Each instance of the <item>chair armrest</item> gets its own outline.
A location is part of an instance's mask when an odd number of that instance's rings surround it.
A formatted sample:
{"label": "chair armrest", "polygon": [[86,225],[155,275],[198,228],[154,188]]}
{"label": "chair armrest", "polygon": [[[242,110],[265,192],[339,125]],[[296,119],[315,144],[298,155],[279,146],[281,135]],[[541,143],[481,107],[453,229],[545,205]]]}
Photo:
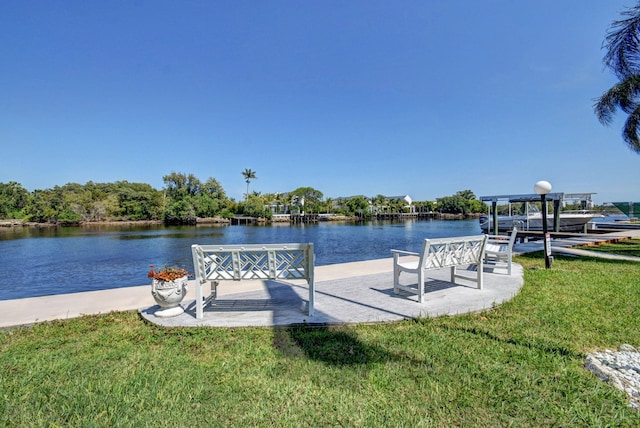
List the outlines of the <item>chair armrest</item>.
{"label": "chair armrest", "polygon": [[420,253],[406,251],[400,250],[396,250],[392,249],[391,251],[393,254],[409,256],[420,256]]}

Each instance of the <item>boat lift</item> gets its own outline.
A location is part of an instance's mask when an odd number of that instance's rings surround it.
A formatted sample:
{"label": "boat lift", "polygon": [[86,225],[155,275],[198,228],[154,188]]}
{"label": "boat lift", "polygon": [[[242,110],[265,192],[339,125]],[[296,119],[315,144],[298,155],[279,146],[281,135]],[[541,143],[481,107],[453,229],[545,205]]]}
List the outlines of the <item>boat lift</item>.
{"label": "boat lift", "polygon": [[[596,193],[574,193],[568,194],[555,192],[546,195],[546,200],[553,203],[554,210],[553,213],[553,232],[559,232],[560,223],[559,218],[561,205],[566,206],[566,200],[579,200],[581,203],[581,209],[587,209],[593,207],[592,195]],[[498,218],[497,205],[498,201],[505,201],[509,203],[520,203],[541,202],[541,196],[537,194],[516,194],[512,195],[481,196],[479,200],[485,202],[491,202],[490,216],[492,213],[493,219],[493,231],[496,236],[498,233]],[[491,222],[486,232],[490,233]]]}

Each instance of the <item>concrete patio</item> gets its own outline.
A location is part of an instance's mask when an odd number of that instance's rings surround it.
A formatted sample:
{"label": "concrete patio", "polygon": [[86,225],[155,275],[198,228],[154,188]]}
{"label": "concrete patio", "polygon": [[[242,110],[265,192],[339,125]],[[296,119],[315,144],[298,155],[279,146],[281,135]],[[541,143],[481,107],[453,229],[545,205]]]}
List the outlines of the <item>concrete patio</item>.
{"label": "concrete patio", "polygon": [[[506,275],[506,270],[501,268],[492,273],[492,269],[486,269],[483,290],[478,290],[472,282],[458,280],[460,285],[449,282],[449,268],[429,272],[426,281],[426,300],[424,304],[417,303],[417,296],[397,295],[393,293],[392,258],[361,262],[317,267],[315,310],[313,318],[307,315],[308,288],[306,282],[302,281],[288,283],[271,281],[224,282],[218,288],[218,298],[215,303],[205,307],[203,319],[196,319],[194,300],[183,302],[184,313],[175,317],[163,318],[153,315],[160,307],[155,305],[140,309],[141,315],[150,322],[169,327],[189,327],[204,326],[227,327],[254,326],[275,326],[299,324],[328,324],[371,323],[441,315],[450,315],[480,311],[501,303],[513,297],[524,284],[521,265],[515,265],[512,275]],[[475,277],[475,267],[469,271],[459,270],[464,276]],[[407,282],[416,281],[418,277],[402,276]]]}

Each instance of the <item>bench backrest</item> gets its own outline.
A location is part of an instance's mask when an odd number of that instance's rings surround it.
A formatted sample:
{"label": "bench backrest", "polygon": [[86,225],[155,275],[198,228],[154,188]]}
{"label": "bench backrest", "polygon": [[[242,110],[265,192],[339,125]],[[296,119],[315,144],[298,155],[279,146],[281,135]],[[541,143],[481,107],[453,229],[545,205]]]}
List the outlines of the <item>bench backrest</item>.
{"label": "bench backrest", "polygon": [[487,235],[481,235],[435,239],[425,239],[423,245],[420,255],[420,266],[424,269],[433,269],[471,264],[479,264],[482,260],[487,239]]}
{"label": "bench backrest", "polygon": [[210,245],[192,245],[192,252],[197,281],[201,283],[208,281],[266,279],[306,279],[308,283],[313,280],[314,258],[313,243],[300,244]]}
{"label": "bench backrest", "polygon": [[488,235],[487,246],[492,246],[489,244],[495,244],[500,245],[501,249],[499,250],[510,254],[513,249],[517,235],[518,230],[515,226],[509,235]]}

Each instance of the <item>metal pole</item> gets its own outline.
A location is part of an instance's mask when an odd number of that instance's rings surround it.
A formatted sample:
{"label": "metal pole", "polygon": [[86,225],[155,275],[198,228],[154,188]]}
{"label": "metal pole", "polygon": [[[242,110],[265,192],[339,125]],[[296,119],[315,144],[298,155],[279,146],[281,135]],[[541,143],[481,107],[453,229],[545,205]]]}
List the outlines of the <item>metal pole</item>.
{"label": "metal pole", "polygon": [[551,269],[550,248],[550,237],[548,233],[547,219],[547,215],[546,194],[541,194],[542,211],[543,233],[544,237],[543,239],[544,247],[545,269]]}
{"label": "metal pole", "polygon": [[559,199],[555,199],[557,200],[554,200],[554,208],[553,219],[554,223],[553,224],[553,228],[554,232],[559,232],[560,230],[559,216],[560,212],[560,205],[561,201]]}
{"label": "metal pole", "polygon": [[498,235],[499,234],[498,225],[498,218],[497,205],[497,201],[493,201],[492,203],[493,221],[493,225],[494,229],[493,233],[494,235]]}

